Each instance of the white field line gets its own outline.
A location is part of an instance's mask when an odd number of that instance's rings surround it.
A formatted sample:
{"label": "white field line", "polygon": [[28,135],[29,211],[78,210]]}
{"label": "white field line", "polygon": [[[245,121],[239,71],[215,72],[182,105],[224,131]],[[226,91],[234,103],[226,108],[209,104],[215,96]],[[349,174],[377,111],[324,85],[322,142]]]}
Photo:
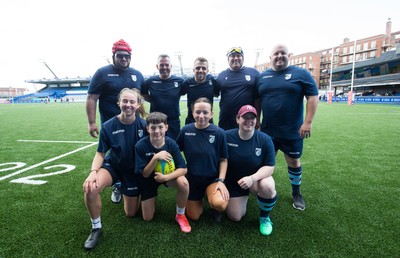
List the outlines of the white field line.
{"label": "white field line", "polygon": [[[67,153],[65,153],[59,156],[46,160],[28,167],[23,169],[7,175],[2,177],[0,177],[0,181],[6,179],[24,172],[29,170],[43,165],[62,158],[77,152],[93,146],[97,144],[97,142],[74,142],[77,143],[88,143],[89,145],[82,147]],[[17,141],[22,141],[41,142],[50,142],[55,143],[53,142],[64,143],[71,143],[71,141],[46,141],[26,140],[19,140]]]}
{"label": "white field line", "polygon": [[400,112],[384,113],[357,113],[351,112],[346,114],[353,115],[400,115]]}

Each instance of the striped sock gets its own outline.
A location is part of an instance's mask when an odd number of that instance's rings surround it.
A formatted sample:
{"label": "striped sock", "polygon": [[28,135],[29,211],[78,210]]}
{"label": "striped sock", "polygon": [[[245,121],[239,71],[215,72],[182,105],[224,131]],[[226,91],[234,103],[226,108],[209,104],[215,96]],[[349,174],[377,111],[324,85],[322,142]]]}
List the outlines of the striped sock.
{"label": "striped sock", "polygon": [[267,199],[263,198],[258,195],[257,196],[257,201],[259,205],[260,209],[260,217],[268,217],[270,212],[271,212],[277,200],[277,193],[273,198],[269,199]]}
{"label": "striped sock", "polygon": [[302,166],[296,168],[288,167],[288,172],[290,180],[290,182],[292,186],[292,192],[293,194],[297,194],[300,193],[300,188],[302,177]]}

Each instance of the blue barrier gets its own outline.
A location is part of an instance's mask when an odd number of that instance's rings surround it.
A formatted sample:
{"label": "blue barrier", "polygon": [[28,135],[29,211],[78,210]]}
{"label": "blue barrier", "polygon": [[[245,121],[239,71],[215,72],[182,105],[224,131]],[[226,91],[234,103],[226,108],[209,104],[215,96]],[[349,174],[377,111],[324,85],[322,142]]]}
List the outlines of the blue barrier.
{"label": "blue barrier", "polygon": [[[355,103],[375,103],[386,104],[384,103],[391,104],[400,104],[400,96],[379,96],[373,97],[368,96],[364,97],[355,97],[354,102]],[[333,97],[332,100],[332,102],[347,102],[349,98],[345,97]]]}

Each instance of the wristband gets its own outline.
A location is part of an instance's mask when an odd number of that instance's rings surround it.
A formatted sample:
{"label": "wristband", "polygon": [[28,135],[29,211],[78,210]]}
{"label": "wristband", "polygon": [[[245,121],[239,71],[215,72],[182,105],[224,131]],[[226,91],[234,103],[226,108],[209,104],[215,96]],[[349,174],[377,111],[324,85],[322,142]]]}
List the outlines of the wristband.
{"label": "wristband", "polygon": [[216,182],[220,182],[225,183],[225,179],[221,178],[218,178],[217,177]]}
{"label": "wristband", "polygon": [[97,173],[99,171],[96,169],[92,169],[91,168],[90,173],[94,171]]}

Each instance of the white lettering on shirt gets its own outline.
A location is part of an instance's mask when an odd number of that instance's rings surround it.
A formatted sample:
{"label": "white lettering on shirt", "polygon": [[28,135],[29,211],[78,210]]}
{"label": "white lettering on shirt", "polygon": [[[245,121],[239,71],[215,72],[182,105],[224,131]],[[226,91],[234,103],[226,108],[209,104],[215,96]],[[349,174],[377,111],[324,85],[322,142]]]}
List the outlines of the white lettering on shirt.
{"label": "white lettering on shirt", "polygon": [[123,129],[119,129],[121,130],[113,131],[112,133],[113,135],[116,134],[123,133],[126,131]]}

